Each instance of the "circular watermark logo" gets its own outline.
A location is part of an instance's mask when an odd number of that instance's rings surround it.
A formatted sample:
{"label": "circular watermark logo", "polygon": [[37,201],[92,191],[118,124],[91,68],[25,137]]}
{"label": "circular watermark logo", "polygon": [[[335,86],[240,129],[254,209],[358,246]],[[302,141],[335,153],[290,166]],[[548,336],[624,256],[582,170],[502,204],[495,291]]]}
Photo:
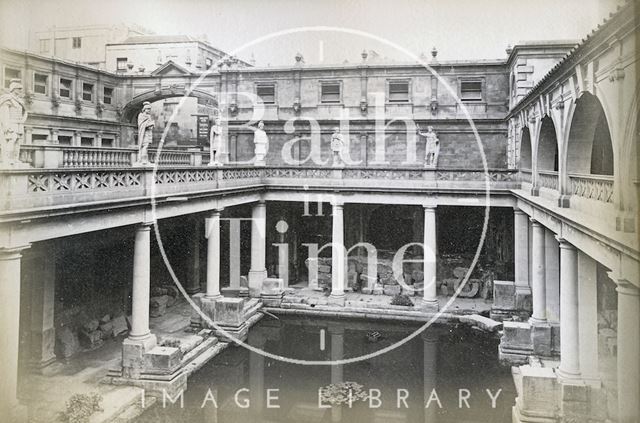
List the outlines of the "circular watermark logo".
{"label": "circular watermark logo", "polygon": [[[309,27],[298,27],[270,33],[244,44],[231,52],[232,57],[248,48],[279,37],[303,33],[334,33],[364,37],[396,50],[423,67],[443,85],[453,99],[469,124],[478,147],[484,173],[484,216],[481,234],[470,265],[454,293],[438,311],[432,314],[427,321],[410,334],[399,341],[373,352],[355,357],[327,360],[303,360],[275,354],[253,346],[239,338],[214,322],[188,294],[176,275],[167,256],[157,222],[156,186],[152,184],[151,197],[151,208],[155,234],[161,255],[172,280],[185,299],[206,324],[244,348],[269,358],[295,364],[328,366],[349,364],[370,359],[396,349],[421,334],[451,307],[465,287],[478,262],[488,229],[490,206],[490,177],[482,141],[469,111],[458,95],[457,91],[422,58],[401,46],[380,36],[356,29],[326,26],[313,26]],[[173,111],[162,134],[153,166],[153,176],[155,180],[163,146],[172,122],[176,119],[178,112],[195,89],[224,61],[223,57],[195,81],[189,85],[177,106]],[[406,283],[396,265],[393,272],[401,287],[410,292],[415,289]],[[276,224],[277,233],[283,234],[288,230],[288,224],[282,220]],[[423,244],[425,265],[429,255],[435,261],[435,252]],[[424,287],[436,283],[434,274],[429,281],[424,280]],[[234,93],[248,96],[253,101],[257,97],[252,93]],[[332,138],[332,147],[338,144],[340,140]],[[263,110],[262,103],[258,102],[257,110]],[[349,160],[343,160],[343,164],[350,165]],[[260,122],[259,116],[252,122]],[[285,125],[291,127],[290,120]],[[304,117],[311,122],[312,118]],[[309,189],[305,184],[304,189]]]}

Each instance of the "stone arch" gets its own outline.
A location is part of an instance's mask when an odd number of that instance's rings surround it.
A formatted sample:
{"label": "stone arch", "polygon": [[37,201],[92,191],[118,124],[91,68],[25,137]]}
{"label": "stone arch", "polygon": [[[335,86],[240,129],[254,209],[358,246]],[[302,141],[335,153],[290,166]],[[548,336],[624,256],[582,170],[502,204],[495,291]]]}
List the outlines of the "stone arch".
{"label": "stone arch", "polygon": [[603,107],[599,99],[591,94],[585,93],[577,100],[570,126],[565,161],[567,174],[584,174],[613,175],[614,169],[613,148],[610,129]]}
{"label": "stone arch", "polygon": [[123,122],[134,124],[137,116],[141,110],[143,102],[148,101],[151,103],[168,98],[175,97],[182,97],[184,96],[193,97],[204,100],[204,102],[214,107],[218,107],[217,97],[213,94],[200,90],[194,89],[189,93],[184,89],[177,89],[173,87],[165,87],[155,90],[151,90],[137,95],[123,107],[121,118]]}
{"label": "stone arch", "polygon": [[556,134],[556,129],[553,121],[549,116],[545,116],[542,120],[538,141],[536,156],[537,170],[542,171],[558,171],[558,144]]}
{"label": "stone arch", "polygon": [[532,156],[531,137],[530,132],[528,127],[524,127],[522,130],[520,146],[520,164],[519,168],[521,169],[532,170]]}

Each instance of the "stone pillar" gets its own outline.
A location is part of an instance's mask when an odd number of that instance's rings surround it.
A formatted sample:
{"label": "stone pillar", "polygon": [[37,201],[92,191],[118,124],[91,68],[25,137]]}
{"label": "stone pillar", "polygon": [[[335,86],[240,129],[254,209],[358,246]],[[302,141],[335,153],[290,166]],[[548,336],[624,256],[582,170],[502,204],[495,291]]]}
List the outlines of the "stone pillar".
{"label": "stone pillar", "polygon": [[552,231],[546,229],[545,234],[545,270],[546,316],[549,323],[559,323],[560,303],[559,266],[559,245]]}
{"label": "stone pillar", "polygon": [[578,280],[579,328],[580,368],[581,377],[585,380],[595,381],[599,380],[598,364],[598,323],[597,300],[597,262],[581,251],[578,251]]}
{"label": "stone pillar", "polygon": [[230,241],[229,248],[229,266],[230,281],[229,285],[231,290],[239,293],[240,289],[241,265],[241,241],[240,243],[241,235],[241,223],[240,219],[230,219],[229,236]]}
{"label": "stone pillar", "polygon": [[201,220],[197,218],[193,224],[194,232],[191,240],[191,257],[187,257],[189,261],[188,266],[189,271],[188,274],[188,280],[185,288],[187,293],[191,295],[198,293],[201,289],[200,284],[200,248],[201,226]]}
{"label": "stone pillar", "polygon": [[546,297],[545,274],[545,228],[539,222],[532,218],[531,221],[533,233],[532,246],[532,277],[531,286],[533,306],[533,313],[530,319],[530,324],[542,324],[546,323]]}
{"label": "stone pillar", "polygon": [[514,253],[515,281],[516,309],[520,311],[525,310],[529,308],[529,300],[528,298],[531,294],[531,289],[529,283],[529,225],[528,216],[522,211],[518,209],[514,209]]}
{"label": "stone pillar", "polygon": [[220,214],[221,210],[214,210],[211,214],[206,223],[207,225],[207,268],[206,291],[205,298],[210,300],[222,297],[221,296],[220,291]]}
{"label": "stone pillar", "polygon": [[128,338],[132,340],[136,340],[145,339],[151,336],[149,325],[150,278],[150,224],[142,224],[136,228],[134,249],[133,270],[132,307],[131,329]]}
{"label": "stone pillar", "polygon": [[249,289],[249,293],[251,297],[259,297],[261,292],[262,282],[267,278],[266,261],[266,203],[261,199],[253,208],[251,221],[252,225],[251,240],[251,265],[248,277]]}
{"label": "stone pillar", "polygon": [[439,307],[436,290],[436,253],[437,249],[436,234],[436,207],[431,205],[424,206],[424,284],[422,304],[423,308],[430,311],[438,311]]}
{"label": "stone pillar", "polygon": [[0,307],[0,373],[0,416],[7,417],[9,422],[11,418],[18,406],[17,393],[17,378],[19,343],[20,292],[21,284],[21,252],[25,247],[0,249],[0,298],[2,298],[2,307]]}
{"label": "stone pillar", "polygon": [[558,237],[560,245],[560,299],[561,303],[560,308],[560,342],[561,358],[560,365],[557,372],[561,379],[576,379],[580,377],[579,347],[579,326],[578,295],[577,252],[575,247],[562,238]]}
{"label": "stone pillar", "polygon": [[640,339],[638,328],[640,324],[640,289],[625,279],[617,280],[618,302],[617,367],[618,401],[618,423],[632,423],[637,422],[640,415],[639,405],[640,391]]}
{"label": "stone pillar", "polygon": [[344,242],[343,203],[337,201],[332,204],[333,213],[332,214],[332,239],[331,243],[332,249],[332,290],[329,299],[329,303],[340,305],[345,305],[345,295],[344,291],[346,275],[345,270],[345,251]]}
{"label": "stone pillar", "polygon": [[31,319],[30,365],[34,370],[39,370],[55,361],[56,357],[54,352],[55,340],[54,314],[55,298],[55,250],[52,244],[51,249],[44,250],[33,255],[29,254],[24,257],[26,266],[23,279],[30,282],[29,294],[31,299],[30,321]]}

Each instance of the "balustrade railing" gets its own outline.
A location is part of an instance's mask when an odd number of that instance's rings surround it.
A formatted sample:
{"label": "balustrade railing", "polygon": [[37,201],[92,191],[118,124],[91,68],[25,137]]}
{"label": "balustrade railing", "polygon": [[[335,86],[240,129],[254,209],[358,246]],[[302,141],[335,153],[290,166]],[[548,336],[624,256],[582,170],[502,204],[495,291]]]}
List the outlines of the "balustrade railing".
{"label": "balustrade railing", "polygon": [[532,171],[528,169],[521,169],[519,174],[519,178],[521,182],[528,183],[532,184]]}
{"label": "balustrade railing", "polygon": [[62,167],[69,168],[97,168],[120,167],[126,167],[131,165],[132,159],[136,153],[131,149],[123,149],[109,148],[109,149],[93,147],[65,147],[61,149],[62,153]]}
{"label": "balustrade railing", "polygon": [[572,195],[604,202],[609,203],[613,203],[613,176],[601,175],[574,175],[569,175]]}
{"label": "balustrade railing", "polygon": [[558,182],[558,173],[554,171],[538,171],[538,176],[539,186],[542,188],[546,188],[554,190],[558,190],[559,187]]}

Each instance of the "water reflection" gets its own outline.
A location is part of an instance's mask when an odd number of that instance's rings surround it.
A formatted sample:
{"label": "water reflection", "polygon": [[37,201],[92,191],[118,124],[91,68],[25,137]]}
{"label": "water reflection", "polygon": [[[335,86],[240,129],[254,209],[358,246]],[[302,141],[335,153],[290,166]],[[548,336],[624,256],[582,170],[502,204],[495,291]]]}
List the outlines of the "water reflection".
{"label": "water reflection", "polygon": [[[184,407],[168,402],[164,408],[160,400],[136,421],[143,422],[305,422],[429,422],[509,422],[515,392],[508,368],[501,368],[497,361],[497,340],[468,329],[439,326],[431,328],[402,346],[387,353],[361,362],[331,366],[306,366],[284,363],[240,348],[230,347],[191,377],[184,395]],[[264,319],[250,331],[248,342],[252,345],[291,358],[310,360],[336,360],[358,356],[379,350],[402,339],[415,328],[409,325],[356,321],[332,321],[315,318],[283,318],[279,321]],[[371,397],[338,406],[320,402],[319,388],[342,382],[357,382]],[[372,331],[380,332],[378,340],[366,335]],[[209,390],[215,398],[215,407],[212,401],[206,401]],[[324,329],[327,341],[322,349],[321,334]],[[487,390],[496,398],[494,408]]]}

